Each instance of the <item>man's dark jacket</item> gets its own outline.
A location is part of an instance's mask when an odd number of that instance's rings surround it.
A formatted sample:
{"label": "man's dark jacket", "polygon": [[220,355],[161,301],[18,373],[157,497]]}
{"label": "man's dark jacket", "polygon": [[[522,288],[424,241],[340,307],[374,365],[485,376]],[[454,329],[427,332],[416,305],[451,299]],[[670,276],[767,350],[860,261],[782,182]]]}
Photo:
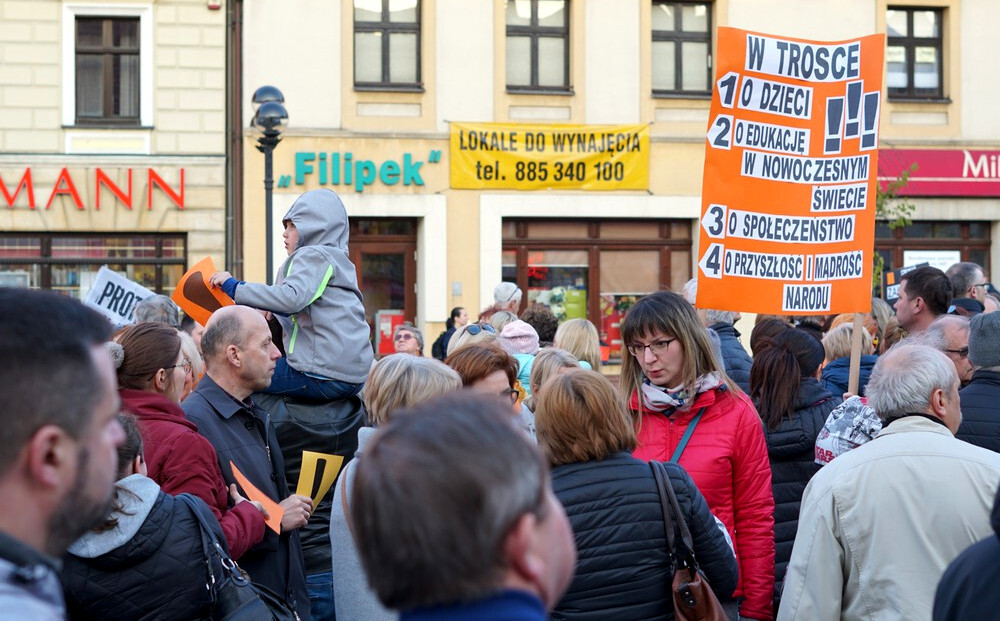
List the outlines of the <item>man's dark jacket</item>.
{"label": "man's dark jacket", "polygon": [[[285,459],[285,475],[290,488],[297,485],[301,471],[303,450],[343,456],[340,473],[358,449],[358,430],[364,425],[365,411],[359,396],[322,403],[304,401],[289,397],[257,393],[254,398],[264,410],[271,414],[273,425]],[[332,556],[330,534],[330,521],[333,493],[339,474],[324,497],[319,499],[306,525],[299,530],[307,575],[329,573],[332,566]],[[315,479],[319,480],[323,472],[317,467]]]}
{"label": "man's dark jacket", "polygon": [[[215,383],[210,376],[204,375],[195,391],[182,402],[182,408],[189,419],[197,425],[199,432],[209,440],[216,450],[226,486],[236,483],[230,464],[231,460],[253,485],[277,503],[289,496],[282,455],[269,415],[260,408],[238,401]],[[276,593],[284,595],[302,619],[309,619],[310,605],[306,588],[304,565],[298,530],[279,535],[267,527],[263,540],[243,555],[237,563],[249,573],[253,581],[265,585]]]}
{"label": "man's dark jacket", "polygon": [[985,619],[995,619],[1000,609],[1000,591],[997,587],[1000,582],[1000,493],[998,493],[992,510],[991,523],[995,534],[974,544],[953,560],[939,582],[933,606],[933,621],[963,621]]}
{"label": "man's dark jacket", "polygon": [[750,394],[749,382],[752,359],[743,347],[739,340],[740,334],[735,328],[733,324],[719,322],[708,328],[716,332],[719,337],[724,367],[727,374],[745,393]]}
{"label": "man's dark jacket", "polygon": [[1000,372],[979,369],[974,372],[971,382],[960,391],[961,409],[963,416],[963,421],[956,435],[960,439],[970,443],[1000,453]]}

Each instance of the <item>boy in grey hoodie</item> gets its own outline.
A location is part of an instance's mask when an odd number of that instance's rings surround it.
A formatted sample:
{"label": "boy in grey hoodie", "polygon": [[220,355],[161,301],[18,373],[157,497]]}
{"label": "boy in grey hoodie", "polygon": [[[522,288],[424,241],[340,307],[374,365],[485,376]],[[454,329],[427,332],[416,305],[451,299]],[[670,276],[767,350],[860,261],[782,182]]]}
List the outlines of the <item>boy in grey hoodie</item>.
{"label": "boy in grey hoodie", "polygon": [[286,356],[277,361],[271,385],[265,392],[323,401],[346,398],[357,394],[363,386],[373,360],[373,353],[355,267],[348,255],[349,224],[345,207],[337,194],[327,188],[303,193],[283,216],[285,245],[289,256],[279,269],[276,283],[272,285],[246,283],[235,279],[227,272],[216,273],[210,280],[211,284],[222,288],[235,302],[274,313],[283,329],[283,340]]}

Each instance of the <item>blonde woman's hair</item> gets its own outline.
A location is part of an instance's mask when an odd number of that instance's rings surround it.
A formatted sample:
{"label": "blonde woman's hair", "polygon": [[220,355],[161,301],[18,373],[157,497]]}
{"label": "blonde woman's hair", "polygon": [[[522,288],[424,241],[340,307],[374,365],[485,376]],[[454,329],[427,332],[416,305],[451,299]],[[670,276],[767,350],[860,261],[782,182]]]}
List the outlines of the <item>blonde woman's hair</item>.
{"label": "blonde woman's hair", "polygon": [[372,369],[366,382],[364,396],[369,422],[375,426],[385,424],[395,411],[405,408],[409,408],[441,395],[462,389],[462,378],[452,369],[436,359],[419,357],[403,354],[394,354],[382,358]]}
{"label": "blonde woman's hair", "polygon": [[[829,331],[822,339],[826,360],[830,361],[851,356],[853,332],[853,325],[844,323]],[[862,329],[862,353],[871,353],[873,344],[872,337],[867,329]]]}
{"label": "blonde woman's hair", "polygon": [[205,364],[203,359],[197,348],[197,346],[190,334],[182,330],[178,330],[178,334],[181,340],[181,351],[186,358],[191,361],[192,369],[192,373],[195,383],[204,375],[205,369]]}
{"label": "blonde woman's hair", "polygon": [[586,319],[578,318],[568,320],[559,326],[554,337],[553,345],[570,353],[579,360],[587,362],[595,370],[600,369],[600,345],[598,332],[593,323]]}
{"label": "blonde woman's hair", "polygon": [[[718,374],[729,391],[735,394],[742,394],[741,390],[728,376],[714,352],[707,330],[697,316],[693,307],[678,294],[668,291],[660,291],[641,298],[627,313],[621,324],[622,341],[625,348],[620,381],[623,394],[627,400],[640,389],[644,379],[640,364],[627,350],[628,345],[659,332],[668,338],[676,338],[683,354],[682,373],[681,377],[684,390],[694,394],[698,378],[710,373]],[[641,423],[642,406],[640,398],[640,410],[637,414]],[[694,403],[692,399],[682,410]]]}
{"label": "blonde woman's hair", "polygon": [[559,465],[604,459],[618,452],[632,452],[636,446],[636,432],[620,395],[610,381],[598,372],[576,369],[550,378],[544,385],[538,400],[538,406],[535,416],[537,435],[540,444],[546,452],[552,465]]}
{"label": "blonde woman's hair", "polygon": [[[450,355],[463,346],[475,343],[495,343],[498,339],[499,333],[495,330],[492,332],[482,328],[485,325],[492,327],[489,323],[481,322],[467,324],[454,333],[449,341],[446,356]],[[471,326],[476,326],[479,330],[475,335],[469,332]]]}
{"label": "blonde woman's hair", "polygon": [[526,399],[525,404],[532,413],[537,405],[537,396],[541,390],[541,386],[560,369],[576,369],[580,368],[578,360],[573,355],[566,351],[555,347],[547,347],[539,350],[534,359],[529,379],[529,385],[531,389],[531,396]]}

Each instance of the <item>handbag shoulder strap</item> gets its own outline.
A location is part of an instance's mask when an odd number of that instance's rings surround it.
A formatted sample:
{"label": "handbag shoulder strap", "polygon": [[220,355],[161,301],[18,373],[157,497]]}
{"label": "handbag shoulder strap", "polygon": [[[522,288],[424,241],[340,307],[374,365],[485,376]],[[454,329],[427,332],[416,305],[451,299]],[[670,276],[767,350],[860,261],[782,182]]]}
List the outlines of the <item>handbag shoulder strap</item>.
{"label": "handbag shoulder strap", "polygon": [[688,552],[693,555],[694,548],[693,543],[693,539],[687,522],[677,500],[675,492],[667,474],[664,468],[664,477],[667,484],[666,491],[681,535],[681,539]]}
{"label": "handbag shoulder strap", "polygon": [[340,484],[341,502],[345,521],[352,539],[356,540],[348,509],[347,498],[347,478],[349,463],[342,471],[340,474],[341,479]]}
{"label": "handbag shoulder strap", "polygon": [[688,425],[677,447],[669,460],[677,464],[692,435],[698,423],[706,408],[702,407]]}
{"label": "handbag shoulder strap", "polygon": [[665,490],[670,488],[670,484],[663,466],[658,462],[650,460],[649,465],[653,473],[662,510],[665,535],[670,555],[674,556],[675,533],[673,525],[673,511]]}
{"label": "handbag shoulder strap", "polygon": [[[661,462],[649,462],[654,474],[656,481],[662,509],[664,516],[664,525],[669,548],[676,561],[681,561],[689,557],[693,557],[693,539],[683,513],[680,507],[665,467]],[[675,530],[674,523],[676,523],[676,529],[680,532],[683,549],[679,551],[675,537]]]}
{"label": "handbag shoulder strap", "polygon": [[206,559],[212,558],[213,548],[224,560],[230,558],[225,549],[219,541],[211,527],[211,522],[208,521],[209,517],[214,521],[216,517],[208,512],[208,507],[195,496],[187,493],[175,495],[175,499],[184,503],[190,509],[198,523],[198,529],[201,534],[201,547]]}

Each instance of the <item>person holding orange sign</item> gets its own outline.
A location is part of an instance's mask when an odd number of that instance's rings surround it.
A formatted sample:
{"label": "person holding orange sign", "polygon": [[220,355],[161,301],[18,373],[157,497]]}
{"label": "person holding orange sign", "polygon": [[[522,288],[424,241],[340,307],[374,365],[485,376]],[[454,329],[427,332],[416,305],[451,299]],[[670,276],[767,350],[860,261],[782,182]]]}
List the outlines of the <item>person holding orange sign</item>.
{"label": "person holding orange sign", "polygon": [[285,357],[278,360],[268,393],[324,401],[348,398],[360,392],[373,361],[370,333],[359,288],[356,268],[348,256],[349,223],[345,207],[337,194],[327,188],[303,193],[283,216],[285,247],[290,257],[280,267],[275,285],[247,283],[235,279],[227,272],[219,272],[210,277],[210,284],[221,289],[237,303],[274,313],[282,328]]}
{"label": "person holding orange sign", "polygon": [[684,467],[706,499],[713,514],[726,526],[738,560],[739,578],[732,602],[723,602],[731,618],[736,618],[737,601],[740,618],[773,620],[774,554],[774,500],[771,487],[771,471],[761,420],[748,396],[731,381],[717,360],[707,332],[692,307],[683,297],[666,290],[642,297],[621,322],[622,339],[630,355],[624,357],[620,383],[636,424],[638,445],[633,454],[640,459],[677,462]]}

